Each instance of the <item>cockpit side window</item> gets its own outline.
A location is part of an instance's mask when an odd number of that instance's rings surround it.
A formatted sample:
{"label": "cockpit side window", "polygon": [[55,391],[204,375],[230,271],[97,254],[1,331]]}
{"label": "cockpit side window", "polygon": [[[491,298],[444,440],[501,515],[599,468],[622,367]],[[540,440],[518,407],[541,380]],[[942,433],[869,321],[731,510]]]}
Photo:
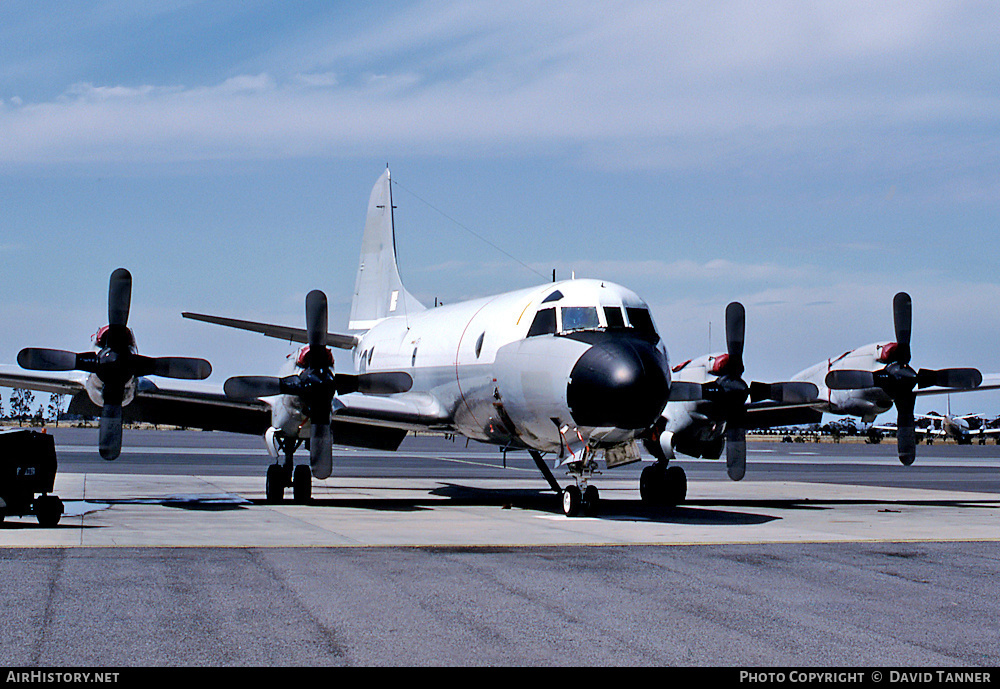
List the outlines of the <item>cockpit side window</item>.
{"label": "cockpit side window", "polygon": [[595,329],[599,327],[598,311],[596,307],[562,307],[562,327],[563,331],[568,331],[584,329]]}
{"label": "cockpit side window", "polygon": [[611,329],[624,328],[625,326],[625,322],[621,308],[616,306],[614,307],[606,306],[604,308],[605,320],[607,324],[607,328]]}
{"label": "cockpit side window", "polygon": [[637,330],[642,336],[657,339],[658,335],[648,310],[644,308],[632,307],[627,307],[626,310],[631,327]]}
{"label": "cockpit side window", "polygon": [[540,309],[536,314],[527,334],[527,337],[536,336],[546,334],[554,334],[556,331],[556,315],[555,308]]}

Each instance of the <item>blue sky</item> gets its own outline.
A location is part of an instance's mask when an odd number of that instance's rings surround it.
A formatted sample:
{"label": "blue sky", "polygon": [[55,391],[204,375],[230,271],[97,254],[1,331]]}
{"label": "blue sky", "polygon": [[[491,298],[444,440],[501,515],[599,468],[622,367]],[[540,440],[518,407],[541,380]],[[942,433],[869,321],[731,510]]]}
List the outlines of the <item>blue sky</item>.
{"label": "blue sky", "polygon": [[[629,286],[650,302],[675,362],[721,348],[724,305],[736,299],[747,305],[747,376],[776,380],[863,343],[892,339],[891,295],[905,289],[914,299],[914,365],[929,367],[968,365],[999,373],[1000,252],[996,242],[1000,203],[1000,16],[989,2],[457,2],[414,2],[375,6],[322,2],[4,2],[0,7],[0,256],[3,260],[0,362],[12,363],[23,345],[86,350],[90,334],[106,321],[106,283],[113,268],[126,265],[134,275],[132,323],[143,353],[206,356],[220,384],[228,375],[273,372],[288,349],[283,343],[180,319],[182,309],[292,324],[302,322],[304,294],[316,287],[330,295],[332,328],[345,326],[369,190],[387,163],[392,168],[401,270],[409,290],[427,302],[456,300],[531,285],[552,274],[605,278]],[[953,397],[955,411],[1000,413],[1000,393]],[[464,228],[505,249],[497,251]]]}

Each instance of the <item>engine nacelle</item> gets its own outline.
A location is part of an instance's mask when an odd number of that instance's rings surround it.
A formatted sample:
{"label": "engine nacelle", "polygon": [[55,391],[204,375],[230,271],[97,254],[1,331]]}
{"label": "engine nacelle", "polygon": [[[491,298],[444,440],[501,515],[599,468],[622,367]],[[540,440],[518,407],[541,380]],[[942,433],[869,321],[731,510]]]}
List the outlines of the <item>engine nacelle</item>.
{"label": "engine nacelle", "polygon": [[[98,407],[103,407],[104,403],[103,394],[104,382],[95,374],[91,374],[86,379],[84,383],[84,388],[91,401]],[[137,383],[136,378],[132,377],[124,386],[124,394],[122,402],[122,406],[126,406],[131,403],[134,399],[137,387]]]}

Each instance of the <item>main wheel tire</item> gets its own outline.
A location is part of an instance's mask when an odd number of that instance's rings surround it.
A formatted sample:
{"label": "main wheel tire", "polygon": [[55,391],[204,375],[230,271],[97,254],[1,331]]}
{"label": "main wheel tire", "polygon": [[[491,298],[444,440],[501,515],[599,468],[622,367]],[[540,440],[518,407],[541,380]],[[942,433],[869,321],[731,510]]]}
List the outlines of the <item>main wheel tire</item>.
{"label": "main wheel tire", "polygon": [[664,499],[665,503],[671,506],[675,506],[683,502],[686,498],[687,484],[686,475],[682,468],[678,466],[672,466],[667,468],[664,474]]}
{"label": "main wheel tire", "polygon": [[567,517],[574,517],[579,515],[582,503],[582,497],[579,489],[576,485],[571,485],[564,490],[562,496],[562,505],[564,513]]}
{"label": "main wheel tire", "polygon": [[658,505],[662,503],[662,499],[664,480],[663,466],[659,463],[644,467],[640,475],[639,488],[642,502],[648,505]]}
{"label": "main wheel tire", "polygon": [[584,492],[582,497],[583,505],[583,511],[586,516],[592,517],[598,515],[600,499],[598,489],[594,486],[588,486]]}
{"label": "main wheel tire", "polygon": [[312,477],[309,465],[301,464],[294,468],[292,483],[293,491],[293,500],[297,503],[308,503],[311,499],[311,481]]}
{"label": "main wheel tire", "polygon": [[56,526],[60,520],[64,510],[63,502],[58,497],[49,495],[44,495],[35,500],[35,514],[38,521],[41,526],[48,528]]}
{"label": "main wheel tire", "polygon": [[265,490],[266,500],[269,503],[280,503],[283,499],[287,473],[284,468],[276,464],[272,464],[267,469]]}

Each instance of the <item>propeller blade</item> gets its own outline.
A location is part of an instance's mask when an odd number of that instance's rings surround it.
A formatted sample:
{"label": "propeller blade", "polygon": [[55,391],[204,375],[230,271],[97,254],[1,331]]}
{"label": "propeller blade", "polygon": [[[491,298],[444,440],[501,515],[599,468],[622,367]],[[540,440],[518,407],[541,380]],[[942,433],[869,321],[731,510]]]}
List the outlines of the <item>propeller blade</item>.
{"label": "propeller blade", "polygon": [[99,453],[105,460],[114,460],[121,454],[122,442],[122,407],[120,403],[105,403],[102,409],[100,420],[99,441]]}
{"label": "propeller blade", "polygon": [[735,481],[739,481],[744,477],[746,469],[746,432],[744,428],[730,425],[726,430],[726,454],[727,472],[730,478]]}
{"label": "propeller blade", "polygon": [[916,444],[914,416],[913,412],[915,399],[913,394],[899,396],[894,400],[897,411],[897,440],[899,461],[904,465],[909,466],[915,461]]}
{"label": "propeller blade", "polygon": [[670,388],[670,393],[668,401],[699,401],[704,399],[702,384],[683,381],[672,381]]}
{"label": "propeller blade", "polygon": [[332,472],[332,435],[329,423],[312,423],[310,442],[310,462],[313,476],[318,479],[328,478]]}
{"label": "propeller blade", "polygon": [[818,388],[814,383],[795,381],[766,384],[768,383],[750,382],[750,402],[757,402],[765,400],[772,400],[784,404],[802,404],[814,401],[818,398]]}
{"label": "propeller blade", "polygon": [[742,304],[738,302],[731,302],[726,308],[726,334],[729,359],[726,368],[726,374],[735,377],[741,376],[744,371],[743,355],[745,334],[745,310]]}
{"label": "propeller blade", "polygon": [[211,363],[203,359],[180,357],[154,357],[136,356],[136,375],[155,375],[175,379],[202,380],[208,377],[212,371]]}
{"label": "propeller blade", "polygon": [[22,368],[30,370],[53,371],[68,371],[77,369],[77,354],[69,351],[40,348],[24,348],[17,354],[17,362]]}
{"label": "propeller blade", "polygon": [[895,334],[897,343],[899,348],[897,358],[900,363],[905,365],[909,363],[911,353],[910,346],[912,323],[912,302],[910,296],[904,292],[898,292],[893,299],[893,310]]}
{"label": "propeller blade", "polygon": [[111,274],[109,288],[109,325],[127,326],[130,305],[132,282],[132,276],[126,268],[118,268]]}
{"label": "propeller blade", "polygon": [[227,379],[224,385],[224,391],[227,396],[234,399],[247,400],[274,396],[283,394],[281,378],[269,376],[238,376]]}
{"label": "propeller blade", "polygon": [[361,392],[369,394],[393,394],[407,392],[412,388],[413,380],[407,372],[375,372],[356,375],[350,374],[335,374],[337,393],[346,394],[353,392]]}
{"label": "propeller blade", "polygon": [[842,369],[830,371],[825,378],[825,385],[831,389],[842,390],[869,388],[875,387],[875,381],[873,372],[867,371]]}
{"label": "propeller blade", "polygon": [[922,389],[931,386],[937,386],[951,388],[972,389],[982,384],[983,377],[980,371],[974,368],[953,368],[937,370],[920,369],[917,373],[918,387]]}
{"label": "propeller blade", "polygon": [[325,346],[328,328],[328,315],[327,298],[321,290],[311,290],[306,297],[306,318],[308,338],[308,343],[311,348]]}

